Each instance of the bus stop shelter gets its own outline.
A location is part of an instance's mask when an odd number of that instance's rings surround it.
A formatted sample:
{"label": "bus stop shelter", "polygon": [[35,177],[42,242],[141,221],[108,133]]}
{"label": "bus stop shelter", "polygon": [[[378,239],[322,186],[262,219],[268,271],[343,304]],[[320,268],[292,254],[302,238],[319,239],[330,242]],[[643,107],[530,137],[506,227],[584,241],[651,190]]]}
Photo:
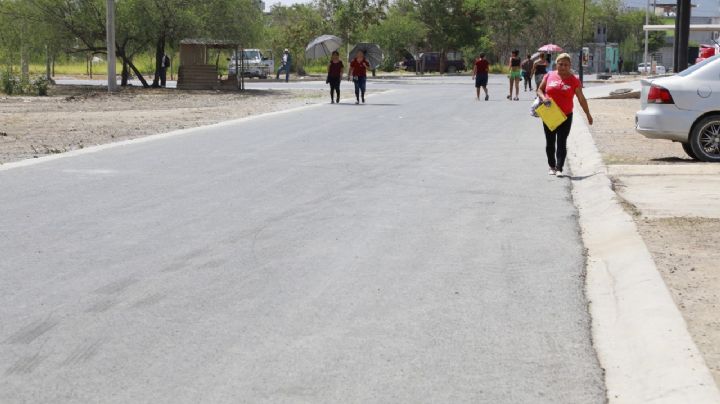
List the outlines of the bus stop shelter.
{"label": "bus stop shelter", "polygon": [[[233,51],[237,54],[241,54],[242,49],[238,43],[230,41],[206,39],[185,39],[180,42],[180,61],[177,89],[200,90],[212,90],[229,89],[244,90],[244,81],[243,74],[234,74],[223,80],[220,74],[220,51],[225,50]],[[244,68],[242,58],[235,58],[236,72],[244,72]],[[214,63],[211,59],[213,50],[217,52]]]}

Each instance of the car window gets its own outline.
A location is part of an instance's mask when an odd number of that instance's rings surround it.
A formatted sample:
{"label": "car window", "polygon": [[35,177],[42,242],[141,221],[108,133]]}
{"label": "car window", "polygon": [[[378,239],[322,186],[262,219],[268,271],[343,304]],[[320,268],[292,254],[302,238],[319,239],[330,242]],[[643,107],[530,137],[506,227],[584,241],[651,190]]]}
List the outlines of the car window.
{"label": "car window", "polygon": [[243,51],[243,55],[245,59],[253,59],[258,58],[260,57],[259,52],[260,51]]}
{"label": "car window", "polygon": [[692,74],[696,71],[704,66],[714,62],[720,59],[720,55],[716,55],[712,57],[704,60],[688,68],[677,74],[679,76],[684,77],[688,76]]}

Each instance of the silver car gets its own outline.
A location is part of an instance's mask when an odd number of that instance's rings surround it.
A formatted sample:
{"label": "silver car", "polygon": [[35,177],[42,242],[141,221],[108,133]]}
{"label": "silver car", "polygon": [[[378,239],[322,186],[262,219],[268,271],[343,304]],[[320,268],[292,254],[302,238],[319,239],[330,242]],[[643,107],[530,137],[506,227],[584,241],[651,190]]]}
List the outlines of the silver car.
{"label": "silver car", "polygon": [[642,80],[641,109],[636,115],[636,130],[648,138],[666,139],[681,143],[686,153],[694,159],[709,162],[720,162],[720,54],[701,62],[673,76]]}

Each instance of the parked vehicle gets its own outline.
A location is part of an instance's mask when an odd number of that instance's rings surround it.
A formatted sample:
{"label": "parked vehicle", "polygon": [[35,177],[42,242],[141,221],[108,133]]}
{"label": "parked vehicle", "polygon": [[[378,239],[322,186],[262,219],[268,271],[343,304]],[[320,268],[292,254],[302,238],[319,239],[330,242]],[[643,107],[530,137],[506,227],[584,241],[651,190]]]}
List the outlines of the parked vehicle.
{"label": "parked vehicle", "polygon": [[274,61],[271,50],[262,51],[259,49],[246,49],[242,51],[243,55],[242,60],[237,60],[237,54],[233,54],[228,63],[228,71],[229,75],[236,75],[236,66],[241,68],[245,77],[257,77],[262,79],[266,79],[274,72]]}
{"label": "parked vehicle", "polygon": [[720,45],[700,45],[699,53],[699,57],[697,58],[695,63],[699,63],[706,59],[710,58],[715,55],[720,54]]}
{"label": "parked vehicle", "polygon": [[[425,53],[420,53],[417,59],[411,56],[407,56],[401,61],[395,64],[396,68],[401,70],[427,72],[440,72],[440,64],[441,52],[423,52]],[[461,52],[448,52],[446,55],[445,67],[443,73],[454,73],[467,70],[467,68]]]}
{"label": "parked vehicle", "polygon": [[654,74],[661,75],[666,74],[666,69],[665,67],[661,65],[657,65],[654,72],[652,70],[652,64],[650,63],[644,64],[646,63],[639,63],[638,65],[638,69],[637,71],[642,74]]}
{"label": "parked vehicle", "polygon": [[694,159],[709,162],[720,162],[720,79],[720,55],[716,55],[673,76],[642,80],[641,109],[636,115],[636,131],[649,138],[666,139],[682,143],[684,151]]}

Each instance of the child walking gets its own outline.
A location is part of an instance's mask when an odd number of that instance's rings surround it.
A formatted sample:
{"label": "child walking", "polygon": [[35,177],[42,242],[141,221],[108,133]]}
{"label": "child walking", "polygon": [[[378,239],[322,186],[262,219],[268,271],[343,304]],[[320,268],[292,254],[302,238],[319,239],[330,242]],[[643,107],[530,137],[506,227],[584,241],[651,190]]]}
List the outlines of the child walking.
{"label": "child walking", "polygon": [[340,59],[339,52],[336,51],[332,52],[331,61],[328,67],[328,74],[326,84],[330,84],[331,104],[338,103],[340,102],[340,85],[342,77],[344,70],[344,64]]}

